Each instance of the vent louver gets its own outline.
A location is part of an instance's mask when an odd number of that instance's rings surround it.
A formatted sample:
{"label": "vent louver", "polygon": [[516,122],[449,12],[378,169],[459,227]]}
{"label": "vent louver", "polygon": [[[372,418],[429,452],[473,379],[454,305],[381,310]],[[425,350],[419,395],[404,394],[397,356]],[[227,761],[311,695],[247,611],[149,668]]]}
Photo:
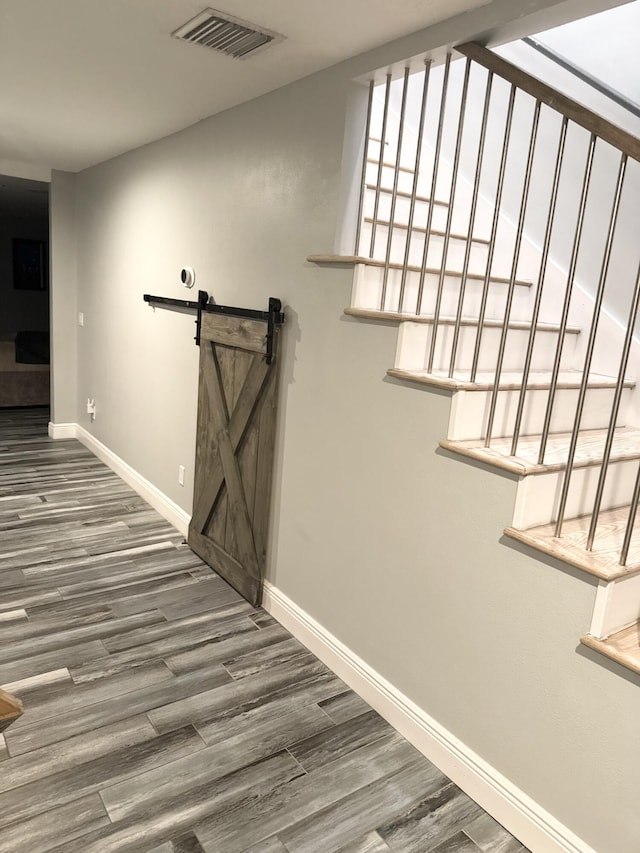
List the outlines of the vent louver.
{"label": "vent louver", "polygon": [[207,9],[171,34],[176,38],[222,52],[235,58],[243,58],[277,41],[281,41],[284,37],[278,34],[237,19],[227,14],[211,9]]}

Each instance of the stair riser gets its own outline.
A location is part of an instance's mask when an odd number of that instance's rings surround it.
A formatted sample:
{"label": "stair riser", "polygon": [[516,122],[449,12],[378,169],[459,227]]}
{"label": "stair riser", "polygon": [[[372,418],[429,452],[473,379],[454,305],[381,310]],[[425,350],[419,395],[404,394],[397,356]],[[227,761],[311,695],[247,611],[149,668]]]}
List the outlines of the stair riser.
{"label": "stair riser", "polygon": [[[393,221],[404,225],[408,224],[411,206],[410,199],[403,196],[396,196],[396,201]],[[377,220],[390,221],[392,198],[392,192],[381,192],[379,198]],[[431,227],[440,230],[444,230],[447,220],[447,207],[439,204],[434,204]],[[428,218],[429,202],[416,200],[414,211],[413,225],[425,226]],[[373,218],[375,206],[375,190],[368,189],[365,194],[364,207],[364,218]],[[464,225],[458,221],[455,225],[456,231]]]}
{"label": "stair riser", "polygon": [[[461,272],[463,268],[466,249],[466,242],[460,239],[452,238],[448,244],[446,259],[446,269]],[[431,233],[429,240],[427,267],[440,269],[442,265],[445,236]],[[468,267],[469,272],[484,275],[486,268],[488,249],[487,245],[474,243],[471,249]],[[407,241],[408,230],[394,227],[390,258],[391,262],[403,263]],[[425,238],[425,233],[413,230],[412,234],[408,264],[415,266],[422,266]],[[378,225],[376,229],[375,257],[385,258],[386,254],[389,228],[385,225]],[[362,228],[362,247],[369,248],[372,224],[364,222]]]}
{"label": "stair riser", "polygon": [[[454,440],[469,440],[485,437],[491,394],[487,391],[457,391],[453,396],[448,434],[448,438]],[[589,390],[586,396],[581,425],[583,429],[607,429],[610,416],[614,390],[610,388],[596,389]],[[534,435],[542,432],[549,393],[547,389],[527,391],[520,435]],[[558,388],[556,395],[551,423],[551,432],[571,432],[575,420],[578,390]],[[520,391],[499,391],[493,433],[494,437],[512,435]],[[631,389],[624,389],[617,424],[623,427],[627,422],[627,410],[630,403]]]}
{"label": "stair riser", "polygon": [[589,633],[598,638],[605,638],[614,633],[636,623],[640,612],[640,574],[625,578],[621,578],[609,583],[601,581],[596,594],[596,601],[593,618]]}
{"label": "stair riser", "polygon": [[[468,219],[473,187],[465,180],[459,180],[456,187],[455,208],[460,207]],[[451,170],[440,168],[438,173],[437,188],[435,196],[438,201],[449,203],[451,195]],[[405,167],[400,169],[397,176],[397,191],[410,194],[413,190],[414,175],[413,164],[400,163]],[[416,194],[427,198],[431,191],[432,175],[431,168],[420,172]],[[395,176],[395,169],[393,165],[383,165],[382,169],[381,186],[389,189],[393,188]],[[378,174],[378,163],[367,162],[366,183],[372,187],[377,186]],[[390,164],[395,163],[395,152],[386,152],[385,161]],[[480,201],[480,208],[491,207],[485,202]],[[377,159],[378,151],[369,155]],[[374,194],[374,190],[369,188],[368,192]]]}
{"label": "stair riser", "polygon": [[[522,530],[556,521],[564,475],[564,470],[542,474],[531,475],[522,479],[518,486],[514,515],[512,526]],[[597,465],[573,469],[564,517],[571,518],[592,514],[598,481],[602,466]],[[601,507],[602,511],[625,505],[630,502],[638,469],[639,461],[636,459],[610,463],[604,488]]]}
{"label": "stair riser", "polygon": [[[397,189],[401,192],[412,192],[414,177],[412,172],[401,170],[398,174],[398,182]],[[381,183],[382,187],[393,188],[395,169],[389,166],[383,166]],[[367,163],[366,183],[370,185],[376,185],[378,177],[378,163]],[[428,195],[430,188],[430,178],[425,180],[425,176],[421,175],[419,180],[418,195]],[[442,200],[447,200],[447,196],[440,191],[438,197]],[[373,190],[368,191],[373,194]]]}
{"label": "stair riser", "polygon": [[[409,369],[427,369],[433,331],[433,326],[420,323],[402,322],[399,332],[395,367]],[[503,366],[504,371],[521,370],[525,362],[530,331],[523,329],[510,329],[507,335]],[[552,368],[559,334],[553,332],[539,331],[533,351],[531,370],[548,370]],[[483,327],[478,366],[479,370],[494,371],[502,332],[499,328]],[[478,326],[461,326],[456,353],[456,367],[468,370],[472,362],[478,331]],[[454,334],[454,326],[438,326],[433,370],[449,370]],[[568,366],[572,361],[577,335],[566,335],[563,350],[563,360]]]}
{"label": "stair riser", "polygon": [[[383,268],[356,265],[353,278],[352,307],[374,310],[380,310],[384,273]],[[399,308],[401,278],[401,270],[389,270],[383,310],[415,313],[420,276],[416,271],[407,273],[402,308]],[[460,291],[460,277],[444,276],[440,313],[444,316],[456,316]],[[487,319],[503,319],[507,285],[493,282],[490,286],[485,315]],[[464,317],[477,317],[480,309],[483,282],[469,279],[467,283],[463,308]],[[429,314],[434,312],[439,277],[434,274],[427,274],[424,281],[421,314]],[[511,319],[526,321],[530,318],[530,289],[518,287],[514,298]]]}

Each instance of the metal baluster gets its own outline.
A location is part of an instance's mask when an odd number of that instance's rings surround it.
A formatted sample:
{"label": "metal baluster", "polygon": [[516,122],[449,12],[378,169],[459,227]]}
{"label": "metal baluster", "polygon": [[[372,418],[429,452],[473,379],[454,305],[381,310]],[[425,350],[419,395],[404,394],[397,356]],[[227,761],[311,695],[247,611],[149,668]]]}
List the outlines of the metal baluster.
{"label": "metal baluster", "polygon": [[572,433],[566,468],[561,493],[554,536],[559,537],[561,534],[573,465],[583,409],[588,383],[588,378],[595,345],[600,313],[608,271],[611,253],[627,162],[627,155],[623,154],[621,158],[607,239],[596,297],[593,315],[583,370],[583,374],[578,399],[576,416]]}
{"label": "metal baluster", "polygon": [[380,310],[384,312],[385,304],[392,244],[394,222],[398,188],[404,128],[409,73],[410,69],[406,67],[404,73],[399,127],[394,176],[391,200],[384,271],[380,304]]}
{"label": "metal baluster", "polygon": [[509,281],[504,320],[502,329],[495,375],[488,417],[485,441],[485,448],[490,446],[492,430],[496,411],[499,387],[503,364],[510,318],[515,290],[516,275],[522,240],[528,200],[541,106],[541,101],[536,101],[523,188],[511,271]]}
{"label": "metal baluster", "polygon": [[469,269],[478,199],[481,173],[482,169],[488,119],[493,79],[493,72],[488,72],[479,141],[477,163],[467,233],[467,240],[463,262],[458,303],[452,345],[452,349],[448,377],[453,377],[461,324],[466,286]]}
{"label": "metal baluster", "polygon": [[374,258],[374,252],[376,233],[383,169],[384,155],[384,150],[388,117],[391,82],[391,74],[389,73],[386,77],[385,97],[383,111],[383,120],[381,134],[379,162],[375,193],[374,209],[373,213],[369,257]]}
{"label": "metal baluster", "polygon": [[475,382],[482,336],[482,327],[484,320],[489,293],[490,281],[498,227],[506,166],[508,155],[516,91],[516,86],[512,84],[509,100],[505,125],[504,139],[496,191],[496,197],[490,239],[486,270],[482,291],[475,345],[470,378],[470,382]]}
{"label": "metal baluster", "polygon": [[563,117],[559,141],[549,209],[534,304],[532,315],[532,319],[524,365],[521,390],[519,396],[510,455],[516,456],[517,447],[524,409],[525,399],[532,358],[545,278],[558,194],[558,190],[568,126],[568,119]]}
{"label": "metal baluster", "polygon": [[432,330],[427,369],[428,373],[432,371],[435,353],[438,325],[443,294],[446,266],[457,185],[457,181],[463,134],[470,73],[471,61],[467,59],[465,65],[465,71],[461,99],[458,128],[452,172],[450,196],[442,252],[440,269],[434,311]]}
{"label": "metal baluster", "polygon": [[636,479],[624,538],[619,563],[622,567],[626,565],[638,507],[640,499],[640,466],[638,472]]}
{"label": "metal baluster", "polygon": [[626,333],[622,351],[619,370],[603,457],[601,471],[599,477],[587,541],[587,550],[592,551],[598,520],[614,435],[624,384],[624,379],[629,357],[640,300],[640,265],[639,265]]}
{"label": "metal baluster", "polygon": [[451,58],[451,54],[449,52],[446,57],[442,89],[438,126],[434,156],[434,161],[425,234],[425,238],[416,305],[416,315],[420,314],[426,272],[428,251],[430,239],[430,232],[432,224],[441,147],[444,124]]}
{"label": "metal baluster", "polygon": [[364,202],[366,191],[366,177],[369,141],[371,130],[372,107],[375,84],[374,80],[370,80],[369,86],[368,101],[366,119],[366,132],[364,145],[359,205],[355,240],[354,253],[357,257],[359,251],[364,206]]}
{"label": "metal baluster", "polygon": [[407,234],[401,278],[398,308],[398,312],[402,314],[410,253],[414,217],[415,213],[416,197],[419,179],[419,170],[420,166],[425,122],[426,118],[426,108],[430,74],[432,60],[425,60],[424,79],[417,142],[414,174],[408,219]]}
{"label": "metal baluster", "polygon": [[538,457],[538,465],[544,464],[544,460],[550,427],[562,354],[571,298],[581,239],[594,155],[596,142],[596,134],[591,134],[585,169],[575,233],[567,279],[567,286],[564,300],[557,345],[551,377],[550,386]]}

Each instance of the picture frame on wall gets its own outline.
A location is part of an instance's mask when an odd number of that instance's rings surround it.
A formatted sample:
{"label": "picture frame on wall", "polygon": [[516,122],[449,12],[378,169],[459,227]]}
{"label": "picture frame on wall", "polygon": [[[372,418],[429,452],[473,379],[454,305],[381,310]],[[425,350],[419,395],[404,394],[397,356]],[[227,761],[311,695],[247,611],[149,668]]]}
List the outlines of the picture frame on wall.
{"label": "picture frame on wall", "polygon": [[47,289],[45,242],[40,240],[18,238],[14,238],[12,242],[13,266],[13,287],[17,290],[43,291]]}

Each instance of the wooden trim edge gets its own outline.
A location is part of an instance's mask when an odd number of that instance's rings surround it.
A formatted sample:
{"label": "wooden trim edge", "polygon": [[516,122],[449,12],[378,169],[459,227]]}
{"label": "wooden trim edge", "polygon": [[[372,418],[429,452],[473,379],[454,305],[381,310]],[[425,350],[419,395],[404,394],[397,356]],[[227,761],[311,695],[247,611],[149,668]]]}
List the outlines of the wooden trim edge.
{"label": "wooden trim edge", "polygon": [[587,634],[580,637],[580,642],[584,645],[612,660],[621,666],[637,674],[640,674],[640,657],[636,660],[620,652],[611,644],[607,640],[599,639],[591,635]]}
{"label": "wooden trim edge", "polygon": [[597,853],[567,827],[406,696],[274,585],[265,580],[263,607],[377,711],[411,743],[526,846],[533,850],[543,850],[547,853]]}
{"label": "wooden trim edge", "polygon": [[[418,314],[412,314],[405,312],[397,312],[375,309],[348,306],[343,313],[348,316],[353,316],[361,319],[400,323],[415,323],[432,326],[434,322],[434,315]],[[531,328],[531,324],[521,321],[511,321],[508,325],[509,331],[524,331],[528,333]],[[551,333],[556,334],[560,331],[560,327],[551,324],[539,323],[536,327],[537,333]],[[482,324],[483,328],[501,331],[504,325],[502,321],[490,319],[485,319]],[[477,319],[462,317],[460,321],[460,327],[476,329],[481,325]],[[437,325],[450,327],[456,324],[456,317],[440,315]],[[580,327],[566,326],[565,335],[579,335],[581,331]]]}
{"label": "wooden trim edge", "polygon": [[[386,265],[384,260],[353,255],[311,254],[306,257],[307,262],[319,265],[348,266],[367,266],[384,269]],[[510,281],[508,277],[491,275],[488,281],[492,284],[510,285]],[[467,282],[484,282],[485,274],[470,272],[467,276]],[[523,279],[515,279],[514,286],[530,288],[534,285],[532,280]],[[462,278],[462,271],[449,269],[445,269],[445,277]],[[440,275],[441,270],[435,267],[427,267],[424,273],[435,276]],[[399,271],[403,269],[403,264],[399,262],[389,262],[389,269]],[[407,265],[407,271],[419,273],[423,270],[416,265]]]}
{"label": "wooden trim edge", "polygon": [[[480,446],[474,442],[474,446],[470,446],[474,440],[443,439],[438,443],[441,448],[464,458],[480,462],[497,469],[515,474],[521,477],[532,477],[566,471],[567,466],[566,462],[539,463],[526,461],[516,456],[508,456],[494,450]],[[640,450],[616,454],[611,453],[609,460],[610,466],[631,461],[637,461],[640,457]],[[596,457],[574,459],[573,470],[579,470],[591,467],[601,466],[603,461],[603,455]]]}
{"label": "wooden trim edge", "polygon": [[[607,570],[587,561],[588,558],[583,559],[576,553],[575,555],[565,551],[561,553],[553,544],[551,540],[538,539],[532,534],[538,526],[523,531],[513,527],[507,527],[503,530],[504,535],[521,543],[535,551],[542,553],[598,579],[608,582],[634,576],[640,573],[640,567],[633,568],[623,567],[613,570]],[[592,552],[583,552],[587,555]]]}
{"label": "wooden trim edge", "polygon": [[540,101],[599,137],[635,160],[640,160],[640,139],[616,125],[597,115],[586,107],[499,56],[480,44],[470,42],[455,46],[455,50],[475,62],[521,89]]}

